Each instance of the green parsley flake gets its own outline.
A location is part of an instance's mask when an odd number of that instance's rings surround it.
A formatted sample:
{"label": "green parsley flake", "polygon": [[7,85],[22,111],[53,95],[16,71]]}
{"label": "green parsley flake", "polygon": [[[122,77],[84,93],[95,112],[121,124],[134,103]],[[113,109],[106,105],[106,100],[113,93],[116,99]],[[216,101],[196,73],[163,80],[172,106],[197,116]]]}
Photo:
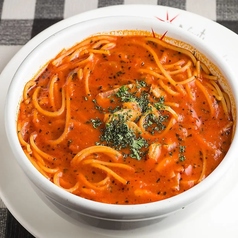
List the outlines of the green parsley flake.
{"label": "green parsley flake", "polygon": [[185,161],[186,158],[185,155],[180,155],[179,158],[180,163],[181,162]]}
{"label": "green parsley flake", "polygon": [[186,160],[186,158],[184,154],[186,149],[186,146],[179,145],[179,161],[182,162]]}
{"label": "green parsley flake", "polygon": [[159,98],[159,101],[154,104],[155,108],[158,110],[164,110],[165,109],[165,105],[164,104],[165,100],[163,96]]}
{"label": "green parsley flake", "polygon": [[93,128],[99,128],[97,127],[101,126],[102,123],[100,119],[98,118],[94,119],[92,119],[90,120],[93,126]]}
{"label": "green parsley flake", "polygon": [[180,153],[184,153],[185,152],[186,146],[184,146],[180,145],[179,147],[179,151]]}
{"label": "green parsley flake", "polygon": [[[121,102],[137,102],[139,105],[142,111],[142,112],[146,112],[148,110],[149,98],[149,94],[145,91],[143,91],[141,92],[139,97],[136,96],[137,89],[134,93],[129,91],[129,87],[125,85],[124,85],[122,86],[121,86],[115,95],[119,98],[120,98]],[[146,87],[147,86],[146,83],[142,83],[144,81],[140,81],[139,80],[140,84],[137,83],[138,86],[139,84],[141,88],[142,86],[142,85]]]}
{"label": "green parsley flake", "polygon": [[126,148],[130,149],[130,156],[133,158],[137,158],[135,159],[140,160],[142,155],[142,149],[147,147],[148,145],[147,141],[141,137],[137,137],[133,130],[130,129],[126,123],[125,117],[122,115],[115,115],[106,125],[102,135],[100,139],[101,139],[101,141],[106,143],[106,145],[114,148],[117,150],[126,149]]}
{"label": "green parsley flake", "polygon": [[120,87],[116,94],[117,97],[121,99],[122,102],[132,102],[136,101],[136,99],[134,95],[129,92],[129,88],[125,85],[124,85]]}

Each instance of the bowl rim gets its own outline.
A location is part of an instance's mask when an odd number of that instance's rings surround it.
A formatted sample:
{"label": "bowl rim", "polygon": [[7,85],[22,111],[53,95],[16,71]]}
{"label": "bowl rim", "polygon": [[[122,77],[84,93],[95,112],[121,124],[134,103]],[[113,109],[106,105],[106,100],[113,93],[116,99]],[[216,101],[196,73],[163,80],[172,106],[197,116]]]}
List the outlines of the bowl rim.
{"label": "bowl rim", "polygon": [[[217,68],[222,69],[222,73],[229,76],[229,80],[236,77],[229,68],[225,61],[215,52],[210,49],[202,40],[190,33],[170,24],[146,17],[130,16],[107,16],[76,23],[61,30],[48,37],[35,47],[25,58],[20,65],[11,81],[10,86],[7,93],[7,97],[5,107],[5,126],[8,140],[11,148],[18,163],[30,180],[42,191],[41,183],[46,184],[46,188],[44,185],[44,192],[52,199],[59,203],[65,201],[73,211],[75,207],[79,207],[84,211],[89,211],[92,215],[96,210],[96,213],[103,213],[107,212],[110,216],[114,216],[116,211],[118,217],[125,217],[129,220],[133,219],[133,217],[143,214],[149,216],[151,215],[148,214],[155,213],[156,208],[162,214],[167,213],[172,210],[178,210],[187,205],[188,200],[192,202],[196,199],[198,195],[200,196],[213,185],[217,181],[220,174],[224,174],[231,165],[234,159],[230,159],[231,155],[235,153],[235,143],[233,142],[237,140],[237,131],[234,135],[232,143],[226,156],[214,171],[203,181],[192,188],[180,194],[161,201],[143,204],[127,205],[109,204],[88,200],[75,195],[71,194],[55,185],[38,172],[25,155],[18,140],[16,126],[12,127],[14,122],[12,109],[15,101],[13,96],[17,89],[15,83],[24,72],[22,72],[27,66],[32,56],[37,57],[35,55],[51,41],[60,36],[79,27],[91,27],[103,22],[117,23],[124,24],[129,21],[136,25],[145,21],[145,25],[155,23],[162,28],[166,26],[170,30],[167,30],[177,34],[183,33],[182,39],[189,39],[190,44],[199,51],[205,51],[209,54],[208,58],[212,58],[215,65],[221,65]],[[229,81],[230,86],[232,89],[233,95],[236,105],[238,105],[237,93],[234,93],[235,87],[233,80]]]}

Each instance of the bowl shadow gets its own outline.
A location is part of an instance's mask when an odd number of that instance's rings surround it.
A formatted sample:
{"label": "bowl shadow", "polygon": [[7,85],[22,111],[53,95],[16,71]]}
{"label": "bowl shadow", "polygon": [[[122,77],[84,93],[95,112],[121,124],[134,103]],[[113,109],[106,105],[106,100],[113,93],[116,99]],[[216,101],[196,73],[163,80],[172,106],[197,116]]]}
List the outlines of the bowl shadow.
{"label": "bowl shadow", "polygon": [[116,220],[117,221],[96,218],[86,215],[73,212],[69,212],[69,210],[65,209],[61,206],[59,206],[46,198],[45,197],[44,201],[51,209],[61,217],[72,224],[77,226],[84,227],[87,229],[93,229],[97,228],[103,232],[103,230],[120,231],[131,231],[146,228],[144,229],[148,229],[151,227],[156,226],[156,229],[162,230],[167,229],[181,222],[186,219],[190,219],[194,215],[202,208],[201,203],[199,203],[200,198],[199,200],[185,207],[166,216],[156,218],[141,220],[134,221],[130,221]]}

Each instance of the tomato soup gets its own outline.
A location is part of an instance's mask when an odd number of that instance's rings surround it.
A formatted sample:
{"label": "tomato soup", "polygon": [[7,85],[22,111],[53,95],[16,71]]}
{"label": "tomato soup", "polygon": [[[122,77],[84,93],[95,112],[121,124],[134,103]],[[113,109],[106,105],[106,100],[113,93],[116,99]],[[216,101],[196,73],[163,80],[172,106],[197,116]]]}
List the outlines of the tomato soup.
{"label": "tomato soup", "polygon": [[138,33],[133,35],[95,35],[81,42],[69,49],[64,49],[42,69],[41,73],[26,84],[20,106],[17,124],[18,136],[23,149],[30,161],[45,177],[63,189],[80,197],[105,203],[116,204],[140,204],[162,200],[186,191],[202,181],[217,167],[227,153],[231,142],[233,122],[228,94],[222,90],[217,77],[189,51],[166,42],[163,38],[153,34],[142,35]]}

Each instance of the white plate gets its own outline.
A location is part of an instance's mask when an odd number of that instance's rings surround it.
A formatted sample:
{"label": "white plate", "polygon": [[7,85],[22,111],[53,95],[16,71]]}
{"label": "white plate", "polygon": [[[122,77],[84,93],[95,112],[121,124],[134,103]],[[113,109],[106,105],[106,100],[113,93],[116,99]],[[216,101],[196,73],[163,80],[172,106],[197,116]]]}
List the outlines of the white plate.
{"label": "white plate", "polygon": [[141,15],[149,17],[156,17],[182,28],[196,35],[202,39],[212,48],[218,51],[231,66],[235,73],[238,75],[237,59],[238,51],[237,47],[238,37],[235,33],[212,21],[197,15],[177,9],[166,7],[147,5],[122,5],[93,10],[67,19],[60,22],[44,31],[23,47],[13,58],[4,69],[1,75],[0,100],[0,150],[1,154],[0,161],[0,196],[10,211],[23,226],[36,237],[49,238],[98,237],[161,237],[166,238],[181,237],[185,238],[190,237],[238,237],[238,182],[238,162],[231,167],[226,175],[212,191],[207,196],[202,198],[199,202],[167,218],[149,223],[132,224],[130,223],[111,223],[99,222],[82,221],[81,225],[77,226],[61,218],[47,207],[37,196],[27,181],[23,173],[14,159],[7,142],[4,127],[4,103],[8,87],[12,77],[22,60],[33,48],[38,43],[54,32],[62,29],[67,26],[81,21],[102,16],[117,15]]}

